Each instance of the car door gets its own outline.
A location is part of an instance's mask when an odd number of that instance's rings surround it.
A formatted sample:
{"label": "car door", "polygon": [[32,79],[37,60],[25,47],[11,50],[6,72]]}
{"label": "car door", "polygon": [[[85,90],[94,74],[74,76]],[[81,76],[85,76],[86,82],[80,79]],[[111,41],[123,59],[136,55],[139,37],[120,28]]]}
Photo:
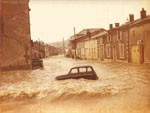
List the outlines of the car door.
{"label": "car door", "polygon": [[87,67],[87,73],[88,79],[93,79],[94,78],[93,74],[94,75],[93,69],[91,67]]}
{"label": "car door", "polygon": [[79,78],[90,79],[91,78],[91,74],[87,72],[87,70],[88,72],[87,67],[81,67],[83,68],[79,68],[79,76],[78,74]]}
{"label": "car door", "polygon": [[74,79],[78,79],[79,78],[78,74],[79,72],[78,68],[72,68],[69,73],[68,76],[69,78]]}
{"label": "car door", "polygon": [[93,68],[91,67],[87,67],[87,79],[89,79],[93,80],[97,79],[97,76]]}
{"label": "car door", "polygon": [[79,70],[78,78],[86,78],[86,68],[84,67],[80,67]]}

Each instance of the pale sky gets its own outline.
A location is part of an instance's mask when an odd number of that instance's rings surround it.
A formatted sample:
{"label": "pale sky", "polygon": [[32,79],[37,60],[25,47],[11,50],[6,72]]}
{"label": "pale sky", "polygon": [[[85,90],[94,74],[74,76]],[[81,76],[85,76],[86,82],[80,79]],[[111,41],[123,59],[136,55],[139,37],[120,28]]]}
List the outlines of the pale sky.
{"label": "pale sky", "polygon": [[73,29],[74,26],[76,29],[76,33],[77,33],[83,29],[90,28],[102,28],[107,29],[109,28],[109,24],[113,24],[118,22],[121,24],[125,23],[127,18],[129,17],[129,14],[134,14],[136,19],[140,17],[140,12],[143,7],[146,10],[148,15],[150,15],[150,0],[30,0],[30,7],[31,11],[30,12],[31,34],[31,38],[34,40],[38,40],[38,38],[43,41],[47,43],[59,41],[62,41],[62,38],[67,39],[74,34]]}

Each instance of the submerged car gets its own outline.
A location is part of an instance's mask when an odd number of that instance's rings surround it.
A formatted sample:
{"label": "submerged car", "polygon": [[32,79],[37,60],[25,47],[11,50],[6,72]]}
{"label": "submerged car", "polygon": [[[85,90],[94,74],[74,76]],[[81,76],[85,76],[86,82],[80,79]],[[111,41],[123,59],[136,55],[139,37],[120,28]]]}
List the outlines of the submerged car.
{"label": "submerged car", "polygon": [[68,74],[64,75],[63,75],[56,77],[56,80],[60,80],[71,79],[80,79],[80,78],[92,80],[98,80],[97,74],[95,72],[92,66],[81,66],[79,67],[75,67],[71,68]]}

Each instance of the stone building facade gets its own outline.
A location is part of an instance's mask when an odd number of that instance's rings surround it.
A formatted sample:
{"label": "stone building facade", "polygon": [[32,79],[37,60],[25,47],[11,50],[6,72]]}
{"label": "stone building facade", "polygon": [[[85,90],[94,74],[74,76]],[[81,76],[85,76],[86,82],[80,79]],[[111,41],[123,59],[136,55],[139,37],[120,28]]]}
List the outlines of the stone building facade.
{"label": "stone building facade", "polygon": [[104,56],[104,61],[108,62],[112,62],[112,57],[113,59],[112,52],[112,34],[110,32],[111,28],[112,30],[112,25],[110,25],[110,30],[108,30],[108,34],[107,34],[106,38],[103,39],[104,45],[104,54],[105,58]]}
{"label": "stone building facade", "polygon": [[90,30],[86,33],[90,35],[85,39],[85,45],[84,43],[85,47],[85,59],[92,60],[98,60],[98,43],[97,36],[105,29],[99,28],[95,28],[97,29],[88,29]]}
{"label": "stone building facade", "polygon": [[82,42],[78,42],[77,45],[76,50],[77,52],[76,51],[77,58],[84,59],[85,54],[84,53],[84,41],[80,41]]}
{"label": "stone building facade", "polygon": [[28,3],[29,5],[29,0],[0,0],[1,9],[0,10],[0,27],[1,25],[0,34],[0,70],[2,71],[9,70],[28,69],[32,69],[31,60],[31,42],[30,31],[29,14],[29,10]]}
{"label": "stone building facade", "polygon": [[51,56],[57,55],[61,53],[61,48],[55,47],[48,44],[46,44],[45,47],[45,58],[47,58]]}
{"label": "stone building facade", "polygon": [[134,19],[134,15],[132,14],[129,15],[129,21],[120,26],[119,27],[119,23],[115,23],[115,27],[113,28],[112,24],[110,24],[110,28],[108,31],[108,35],[106,40],[105,41],[106,44],[105,49],[106,56],[105,57],[105,61],[118,62],[126,62],[139,64],[144,63],[150,63],[150,56],[149,52],[150,48],[149,43],[150,45],[150,15],[146,15],[146,12],[143,8],[142,11],[140,13],[140,18],[135,20]]}
{"label": "stone building facade", "polygon": [[2,48],[1,50],[2,46],[2,31],[3,33],[2,26],[2,0],[0,0],[0,72],[1,70],[1,65],[2,53]]}
{"label": "stone building facade", "polygon": [[38,41],[32,41],[32,49],[31,47],[32,51],[32,59],[40,59],[40,50],[39,52],[40,48],[39,43]]}
{"label": "stone building facade", "polygon": [[87,34],[86,30],[83,30],[78,33],[70,37],[69,51],[70,57],[75,58],[84,59],[84,40],[87,36]]}
{"label": "stone building facade", "polygon": [[140,13],[140,18],[136,20],[132,19],[134,20],[129,24],[129,57],[130,55],[129,60],[132,63],[150,63],[150,51],[149,53],[150,47],[150,15],[146,15],[146,12],[143,8],[142,11]]}
{"label": "stone building facade", "polygon": [[[112,24],[110,24],[110,29],[108,31],[108,35],[109,35],[107,39],[107,42],[111,42],[110,44],[111,46],[110,45],[111,50],[110,48],[110,58],[111,58],[113,62],[128,62],[128,28],[127,30],[128,26],[127,25],[123,25],[119,26],[119,23],[115,23],[115,27],[113,28]],[[106,51],[108,51],[108,48],[106,46]],[[109,53],[109,52],[106,52],[108,53]]]}
{"label": "stone building facade", "polygon": [[98,58],[98,40],[97,38],[99,35],[100,34],[105,30],[101,28],[90,28],[88,29],[84,29],[70,38],[70,49],[72,49],[72,51],[75,50],[76,57],[79,59],[95,60],[99,59]]}
{"label": "stone building facade", "polygon": [[97,60],[98,59],[97,48],[97,39],[92,39],[90,40],[86,40],[85,43],[85,58],[89,60]]}
{"label": "stone building facade", "polygon": [[117,61],[120,62],[124,62],[128,63],[129,62],[128,58],[129,60],[129,51],[128,53],[129,49],[129,39],[128,30],[128,26],[127,25],[123,25],[119,27],[118,28],[117,43]]}
{"label": "stone building facade", "polygon": [[99,61],[104,61],[105,55],[106,57],[105,50],[105,43],[104,43],[106,39],[108,34],[107,30],[103,30],[103,31],[95,36],[97,40],[97,54]]}
{"label": "stone building facade", "polygon": [[[119,23],[115,23],[115,27],[114,28],[112,23],[111,25],[110,23],[109,30],[104,30],[104,28],[102,33],[101,30],[95,29],[89,29],[89,34],[87,30],[82,30],[84,31],[78,32],[83,34],[83,36],[76,37],[72,38],[72,43],[70,43],[78,46],[74,46],[77,50],[77,56],[80,57],[82,56],[82,48],[84,48],[84,59],[96,60],[110,62],[122,62],[139,64],[146,63],[150,63],[150,51],[149,53],[150,47],[150,15],[146,15],[146,11],[142,8],[139,19],[134,20],[134,15],[132,14],[129,15],[129,20],[124,23],[125,24],[119,25]],[[81,37],[83,38],[81,41]],[[84,44],[80,43],[84,42]],[[84,45],[84,47],[82,46],[80,45]]]}

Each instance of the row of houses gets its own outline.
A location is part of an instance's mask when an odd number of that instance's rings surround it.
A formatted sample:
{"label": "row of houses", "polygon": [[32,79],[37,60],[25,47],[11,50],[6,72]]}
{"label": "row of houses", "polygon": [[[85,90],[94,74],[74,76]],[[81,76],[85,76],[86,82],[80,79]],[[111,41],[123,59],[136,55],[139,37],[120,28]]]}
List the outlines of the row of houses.
{"label": "row of houses", "polygon": [[32,59],[39,59],[46,58],[52,56],[57,55],[61,52],[61,48],[57,48],[48,44],[43,43],[45,42],[37,41],[32,41],[32,45],[31,43],[32,47]]}
{"label": "row of houses", "polygon": [[139,19],[134,20],[134,15],[132,14],[129,15],[129,21],[121,25],[118,24],[120,23],[115,23],[115,24],[114,28],[112,23],[111,25],[110,23],[108,31],[102,28],[84,29],[78,33],[73,36],[70,37],[70,49],[69,51],[71,56],[74,57],[81,59],[95,60],[111,62],[119,62],[138,63],[136,64],[145,63],[150,63],[150,51],[149,53],[150,47],[150,15],[146,15],[146,11],[142,8]]}

